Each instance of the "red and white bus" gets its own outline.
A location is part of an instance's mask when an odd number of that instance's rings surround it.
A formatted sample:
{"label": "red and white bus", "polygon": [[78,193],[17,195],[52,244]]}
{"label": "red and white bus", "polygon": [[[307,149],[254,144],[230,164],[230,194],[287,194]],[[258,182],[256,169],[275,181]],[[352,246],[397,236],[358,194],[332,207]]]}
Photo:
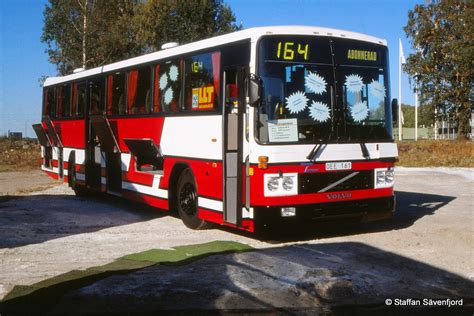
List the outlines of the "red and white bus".
{"label": "red and white bus", "polygon": [[258,225],[270,226],[277,222],[295,226],[296,221],[353,219],[370,220],[388,218],[394,213],[394,166],[398,153],[392,134],[392,115],[397,104],[390,101],[387,41],[370,36],[341,30],[316,27],[283,26],[253,28],[184,45],[172,44],[157,52],[60,77],[48,78],[44,84],[42,124],[33,125],[42,147],[42,169],[53,178],[63,179],[79,194],[95,191],[104,192],[151,205],[160,209],[177,211],[186,226],[200,230],[212,222],[253,232]]}

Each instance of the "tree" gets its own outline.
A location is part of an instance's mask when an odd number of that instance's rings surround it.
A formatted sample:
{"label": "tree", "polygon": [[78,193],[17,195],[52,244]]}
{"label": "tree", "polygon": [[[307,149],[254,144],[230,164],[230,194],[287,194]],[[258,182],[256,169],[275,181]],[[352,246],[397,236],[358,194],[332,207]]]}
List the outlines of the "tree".
{"label": "tree", "polygon": [[408,74],[417,78],[423,102],[429,104],[438,109],[438,113],[451,113],[455,115],[458,126],[458,137],[467,138],[470,128],[469,120],[471,111],[471,105],[470,94],[473,88],[474,56],[474,22],[474,1],[464,0],[435,0],[426,5],[417,5],[408,14],[408,22],[404,29],[415,50],[408,58],[404,69]]}
{"label": "tree", "polygon": [[134,37],[135,28],[131,25],[138,1],[118,0],[111,1],[103,0],[49,0],[44,11],[44,26],[41,41],[47,44],[47,52],[51,63],[56,64],[59,73],[63,75],[71,73],[73,69],[81,67],[90,68],[134,56],[143,51],[142,47],[138,44]]}
{"label": "tree", "polygon": [[139,16],[141,29],[139,35],[140,40],[151,51],[160,49],[162,44],[169,42],[178,42],[181,44],[190,42],[239,30],[242,27],[235,24],[235,17],[230,7],[219,0],[148,0],[141,8],[141,12]]}
{"label": "tree", "polygon": [[49,0],[44,11],[44,26],[41,40],[46,44],[50,62],[56,65],[59,73],[63,75],[71,73],[73,69],[81,67],[90,68],[137,56],[146,52],[158,50],[164,42],[175,41],[184,43],[237,30],[239,28],[235,23],[235,18],[230,8],[220,0],[151,0],[147,1],[139,0]]}

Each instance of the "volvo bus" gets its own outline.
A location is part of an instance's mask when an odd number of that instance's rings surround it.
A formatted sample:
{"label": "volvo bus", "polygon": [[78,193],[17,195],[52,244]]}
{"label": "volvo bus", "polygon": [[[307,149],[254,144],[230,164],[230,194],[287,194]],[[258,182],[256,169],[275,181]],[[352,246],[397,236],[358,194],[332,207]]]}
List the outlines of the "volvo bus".
{"label": "volvo bus", "polygon": [[390,92],[387,44],[385,40],[362,34],[329,28],[298,26],[277,26],[252,28],[183,45],[171,44],[156,52],[60,77],[47,78],[44,85],[41,123],[33,125],[41,145],[42,169],[51,177],[63,180],[80,196],[94,191],[107,193],[150,205],[166,211],[176,211],[186,226],[193,229],[201,229],[215,223],[253,232],[258,227],[271,227],[279,223],[293,227],[299,222],[352,220],[366,221],[390,218],[394,211],[394,166],[398,153],[392,134],[392,116],[396,111],[396,99],[390,101]]}

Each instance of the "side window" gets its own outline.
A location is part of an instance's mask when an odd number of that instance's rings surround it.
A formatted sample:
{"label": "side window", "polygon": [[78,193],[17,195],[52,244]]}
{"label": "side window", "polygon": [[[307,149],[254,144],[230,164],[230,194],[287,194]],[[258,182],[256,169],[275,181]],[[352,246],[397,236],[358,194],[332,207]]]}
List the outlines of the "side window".
{"label": "side window", "polygon": [[43,115],[47,115],[51,117],[52,118],[56,116],[56,88],[46,88],[44,89],[43,102]]}
{"label": "side window", "polygon": [[111,115],[118,114],[126,114],[126,80],[125,73],[115,73],[107,77],[107,114]]}
{"label": "side window", "polygon": [[155,78],[155,85],[154,108],[160,111],[171,112],[179,112],[179,104],[181,89],[182,69],[180,60],[175,61],[171,61],[161,64],[155,68]]}
{"label": "side window", "polygon": [[201,111],[217,109],[220,84],[220,52],[214,52],[193,56],[185,59],[185,100],[184,107],[186,111]]}
{"label": "side window", "polygon": [[151,94],[151,68],[147,66],[135,70],[131,70],[128,74],[128,109],[130,114],[146,113],[151,112],[152,97]]}
{"label": "side window", "polygon": [[70,84],[66,84],[61,86],[57,89],[59,90],[58,97],[58,116],[61,117],[67,118],[71,117],[71,88]]}
{"label": "side window", "polygon": [[89,81],[89,89],[90,101],[89,112],[92,114],[102,114],[104,111],[104,78],[99,78],[101,79],[97,79]]}
{"label": "side window", "polygon": [[80,83],[75,83],[73,84],[72,95],[72,115],[76,117],[81,117],[84,115],[84,111],[86,102],[86,83],[84,82],[78,82]]}

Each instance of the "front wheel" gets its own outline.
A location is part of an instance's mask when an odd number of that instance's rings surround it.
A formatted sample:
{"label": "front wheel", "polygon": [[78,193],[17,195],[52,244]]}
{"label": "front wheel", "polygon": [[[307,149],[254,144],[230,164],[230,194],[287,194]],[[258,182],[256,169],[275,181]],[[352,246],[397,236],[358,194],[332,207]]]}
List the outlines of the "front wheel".
{"label": "front wheel", "polygon": [[198,198],[195,180],[191,170],[186,168],[181,174],[178,180],[177,189],[177,207],[178,213],[183,222],[187,227],[195,230],[199,230],[206,229],[210,227],[210,223],[203,220],[198,217]]}

